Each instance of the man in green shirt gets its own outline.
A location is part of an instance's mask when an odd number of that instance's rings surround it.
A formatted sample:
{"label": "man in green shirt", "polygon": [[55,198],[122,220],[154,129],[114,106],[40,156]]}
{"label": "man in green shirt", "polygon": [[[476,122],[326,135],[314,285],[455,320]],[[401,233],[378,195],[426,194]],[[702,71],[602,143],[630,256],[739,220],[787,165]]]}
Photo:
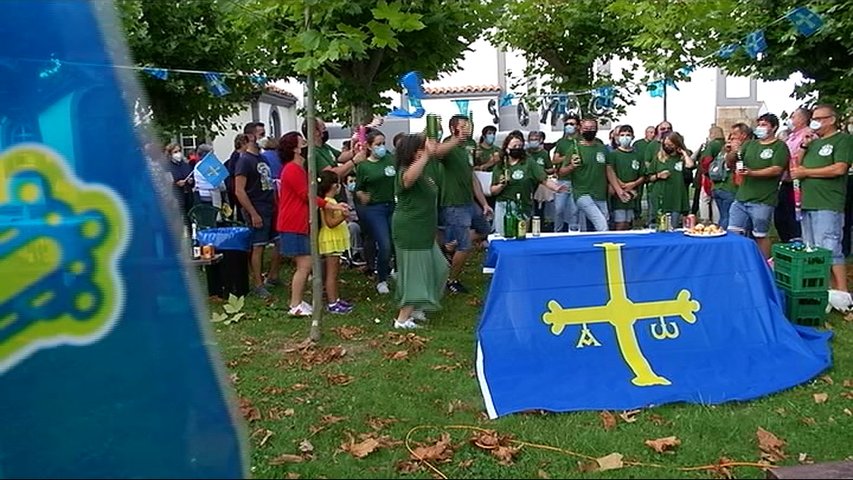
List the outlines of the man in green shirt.
{"label": "man in green shirt", "polygon": [[645,155],[645,149],[648,144],[652,142],[655,138],[656,132],[656,128],[653,126],[647,126],[644,133],[644,138],[637,140],[633,143],[633,149],[642,160]]}
{"label": "man in green shirt", "polygon": [[709,172],[713,182],[712,197],[717,205],[720,217],[719,226],[726,230],[729,224],[731,206],[734,202],[738,187],[734,181],[734,170],[735,163],[729,162],[728,157],[740,151],[741,145],[751,138],[752,132],[749,126],[744,123],[740,122],[731,127],[727,141],[717,158],[722,157],[721,161],[715,159],[721,168],[722,179],[716,178]]}
{"label": "man in green shirt", "polygon": [[813,109],[810,127],[816,135],[807,135],[801,146],[804,152],[801,165],[791,169],[791,178],[801,182],[802,202],[802,226],[803,240],[809,245],[815,245],[832,250],[832,288],[843,293],[846,300],[840,305],[832,301],[834,308],[845,310],[850,309],[851,302],[847,286],[845,261],[841,245],[847,187],[847,173],[853,158],[853,138],[837,129],[838,118],[834,107],[827,105],[819,105]]}
{"label": "man in green shirt", "polygon": [[579,222],[581,230],[586,230],[586,220],[590,221],[596,231],[606,231],[608,227],[606,158],[606,146],[596,138],[599,123],[594,119],[588,118],[581,121],[581,140],[577,145],[577,154],[565,166],[561,166],[558,170],[558,175],[570,177],[572,184],[572,195],[579,212]]}
{"label": "man in green shirt", "polygon": [[[365,153],[365,146],[361,145],[355,145],[350,149],[342,153],[328,144],[329,134],[324,122],[321,118],[316,118],[316,124],[314,134],[314,140],[316,148],[315,153],[315,157],[316,173],[326,170],[330,170],[336,173],[340,179],[345,179],[355,167],[359,163],[367,159]],[[302,132],[307,141],[307,120],[302,123]]]}
{"label": "man in green shirt", "polygon": [[450,119],[449,126],[451,137],[441,145],[436,154],[441,160],[442,169],[439,195],[440,215],[444,229],[444,245],[454,245],[454,251],[451,261],[451,267],[447,287],[452,293],[467,293],[467,289],[461,283],[458,278],[467,259],[472,245],[471,232],[472,228],[478,236],[483,238],[491,232],[491,224],[485,219],[494,213],[487,202],[478,179],[473,172],[475,144],[471,138],[471,128],[468,117],[463,115],[455,115]]}
{"label": "man in green shirt", "polygon": [[743,168],[737,171],[742,177],[742,181],[730,210],[728,230],[743,234],[750,230],[766,259],[771,257],[771,243],[768,237],[773,213],[777,204],[779,181],[788,163],[790,155],[786,144],[776,138],[779,122],[778,117],[769,113],[759,116],[754,133],[757,139],[748,141],[741,146],[739,158]]}
{"label": "man in green shirt", "polygon": [[[554,169],[548,151],[544,149],[545,132],[533,130],[528,133],[527,150],[527,158],[541,168],[548,175],[553,175]],[[554,192],[543,186],[538,186],[534,195],[534,215],[545,219],[546,222],[553,224],[554,199]]]}
{"label": "man in green shirt", "polygon": [[577,155],[578,150],[580,118],[576,115],[570,115],[564,118],[564,136],[555,144],[552,164],[555,168],[558,176],[558,185],[566,187],[564,192],[558,192],[554,199],[554,232],[565,232],[568,225],[579,228],[578,217],[578,211],[572,193],[572,183],[568,171],[562,168]]}

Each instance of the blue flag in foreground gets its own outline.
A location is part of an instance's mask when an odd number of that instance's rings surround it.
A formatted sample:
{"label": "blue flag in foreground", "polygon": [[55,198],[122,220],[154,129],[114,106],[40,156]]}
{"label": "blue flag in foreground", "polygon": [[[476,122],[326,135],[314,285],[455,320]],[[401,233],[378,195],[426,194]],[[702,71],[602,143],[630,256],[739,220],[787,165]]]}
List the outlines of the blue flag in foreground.
{"label": "blue flag in foreground", "polygon": [[478,331],[477,372],[489,417],[534,409],[557,411],[596,410],[625,410],[680,401],[707,404],[755,398],[803,383],[831,365],[828,335],[809,328],[792,326],[782,314],[778,292],[766,265],[753,241],[731,234],[718,238],[698,239],[672,234],[599,235],[543,238],[524,241],[495,241],[490,245],[487,265],[496,268]]}
{"label": "blue flag in foreground", "polygon": [[[196,277],[185,272],[188,246],[177,238],[179,215],[170,182],[163,182],[163,165],[146,160],[132,116],[134,101],[141,97],[133,70],[114,68],[109,52],[123,44],[111,1],[8,0],[0,17],[0,74],[4,80],[0,93],[0,125],[17,134],[0,136],[0,392],[0,477],[10,478],[239,478],[247,475],[244,437],[216,351],[209,350],[209,322]],[[40,74],[52,65],[62,65],[49,75]]]}

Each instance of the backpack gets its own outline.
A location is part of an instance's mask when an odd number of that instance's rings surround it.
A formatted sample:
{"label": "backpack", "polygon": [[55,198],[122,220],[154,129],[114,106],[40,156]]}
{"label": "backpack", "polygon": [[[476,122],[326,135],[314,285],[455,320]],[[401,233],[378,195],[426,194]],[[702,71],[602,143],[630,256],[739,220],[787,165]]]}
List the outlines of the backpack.
{"label": "backpack", "polygon": [[708,171],[708,176],[713,182],[717,183],[726,181],[729,173],[726,165],[725,152],[720,152],[711,162]]}

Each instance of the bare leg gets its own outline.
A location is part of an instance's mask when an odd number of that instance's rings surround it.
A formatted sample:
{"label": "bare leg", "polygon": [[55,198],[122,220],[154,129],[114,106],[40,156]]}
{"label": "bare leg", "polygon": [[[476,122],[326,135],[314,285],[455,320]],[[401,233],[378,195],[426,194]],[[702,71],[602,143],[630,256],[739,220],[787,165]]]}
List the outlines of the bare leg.
{"label": "bare leg", "polygon": [[414,306],[410,305],[406,305],[401,308],[398,314],[397,321],[399,323],[403,323],[411,317],[414,310]]}
{"label": "bare leg", "polygon": [[251,254],[250,265],[251,274],[254,286],[262,286],[263,282],[261,273],[263,253],[264,246],[253,246]]}
{"label": "bare leg", "polygon": [[290,308],[299,305],[302,301],[304,290],[308,276],[311,271],[311,255],[296,256],[294,260],[296,267],[293,274],[291,285],[291,289]]}
{"label": "bare leg", "polygon": [[449,281],[457,280],[460,275],[462,270],[469,255],[469,252],[465,251],[457,251],[453,254],[449,275]]}
{"label": "bare leg", "polygon": [[841,264],[839,265],[834,265],[831,267],[832,279],[832,285],[835,290],[846,292],[848,291],[847,281],[846,274],[846,264]]}
{"label": "bare leg", "polygon": [[769,259],[771,256],[771,243],[769,238],[766,237],[762,238],[756,238],[755,240],[765,259]]}
{"label": "bare leg", "polygon": [[278,243],[276,241],[273,251],[270,262],[270,266],[267,278],[271,281],[278,280],[281,266],[282,266],[282,257],[279,250]]}
{"label": "bare leg", "polygon": [[332,255],[325,257],[325,269],[326,273],[325,280],[325,289],[328,303],[331,304],[337,301],[339,297],[338,286],[338,277],[340,266],[340,257]]}

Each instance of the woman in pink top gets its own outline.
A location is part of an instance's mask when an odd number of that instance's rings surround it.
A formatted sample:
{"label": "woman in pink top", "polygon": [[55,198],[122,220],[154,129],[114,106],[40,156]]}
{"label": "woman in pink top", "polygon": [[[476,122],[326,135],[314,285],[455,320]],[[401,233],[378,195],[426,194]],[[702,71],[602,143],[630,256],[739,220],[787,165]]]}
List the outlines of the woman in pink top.
{"label": "woman in pink top", "polygon": [[[801,238],[801,227],[795,216],[795,210],[793,184],[788,171],[784,171],[778,194],[778,202],[774,214],[774,223],[781,242],[789,242]],[[812,132],[808,127],[811,117],[811,113],[808,109],[798,108],[792,114],[787,123],[788,127],[788,135],[786,141],[790,154],[790,167],[798,165],[801,159],[802,153],[800,146],[803,142],[807,133]]]}

